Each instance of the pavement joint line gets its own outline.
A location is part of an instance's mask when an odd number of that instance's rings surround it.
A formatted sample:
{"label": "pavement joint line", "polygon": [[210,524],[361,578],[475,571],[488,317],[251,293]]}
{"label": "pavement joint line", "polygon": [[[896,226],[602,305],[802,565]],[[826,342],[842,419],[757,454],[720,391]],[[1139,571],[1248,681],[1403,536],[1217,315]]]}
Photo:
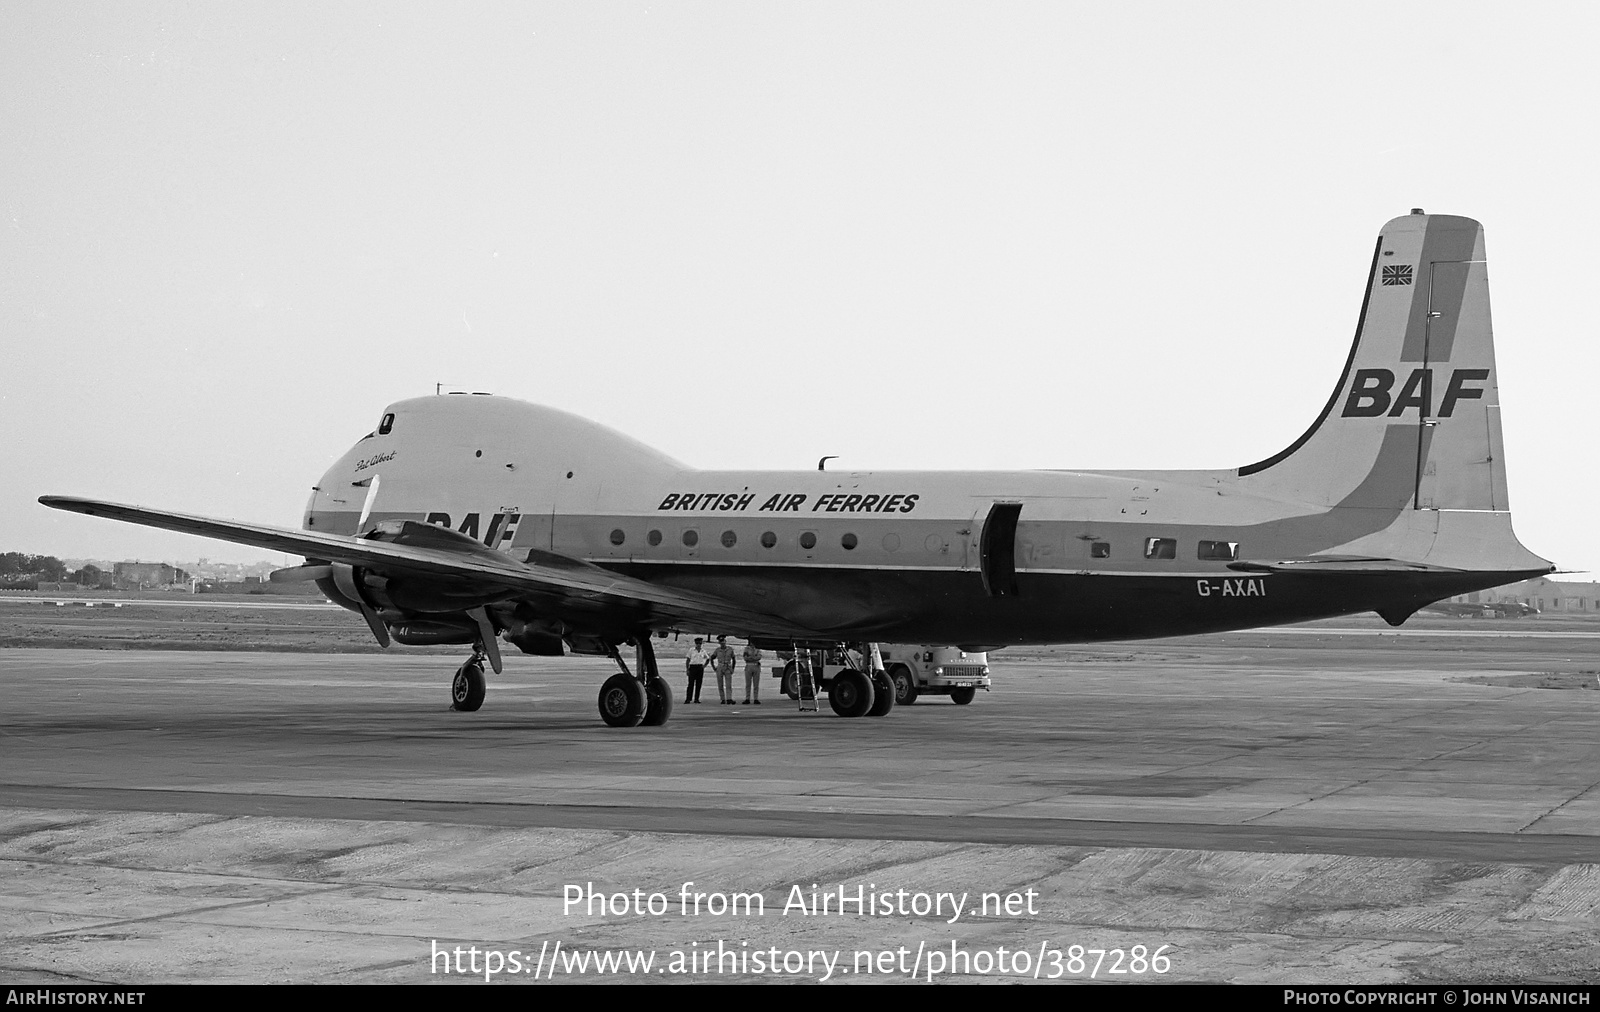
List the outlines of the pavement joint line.
{"label": "pavement joint line", "polygon": [[142,874],[161,874],[194,876],[203,878],[238,879],[277,883],[300,881],[272,876],[255,876],[232,873],[156,867],[157,866],[123,864],[88,860],[61,860],[0,856],[0,864],[42,865],[59,868],[94,868]]}
{"label": "pavement joint line", "polygon": [[[416,966],[418,961],[414,959],[407,960],[393,960],[348,968],[344,973],[362,973],[379,972],[385,970]],[[513,941],[520,942],[523,940],[519,939]]]}
{"label": "pavement joint line", "polygon": [[[1172,776],[1198,770],[1221,763],[1231,762],[1240,758],[1240,754],[1219,755],[1211,758],[1173,767],[1169,770],[1152,776]],[[1264,746],[1258,749],[1246,750],[1244,754],[1256,755],[1274,746]]]}
{"label": "pavement joint line", "polygon": [[1571,804],[1579,800],[1600,786],[1599,780],[1540,815],[1518,830],[1519,834],[1526,832],[1535,825]]}
{"label": "pavement joint line", "polygon": [[1269,812],[1242,820],[1242,824],[1254,823],[1262,819],[1331,797],[1334,795],[1366,783],[1377,782],[1375,777],[1367,779],[1348,783],[1302,801],[1296,801]]}
{"label": "pavement joint line", "polygon": [[1251,824],[1291,810],[1316,800],[1316,798],[1310,798],[1305,801],[1297,801],[1243,820],[1240,824]]}
{"label": "pavement joint line", "polygon": [[1051,794],[1036,798],[1022,799],[999,803],[971,810],[964,813],[962,817],[996,817],[991,814],[1001,812],[1021,804],[1031,804],[1043,801],[1050,801],[1063,795]]}
{"label": "pavement joint line", "polygon": [[[5,963],[0,963],[0,974],[6,973],[27,974],[27,987],[53,987],[98,986],[121,989],[129,987],[126,982],[105,981],[66,973],[39,966],[23,966]],[[9,983],[5,987],[11,988],[17,986]]]}
{"label": "pavement joint line", "polygon": [[[76,934],[144,923],[178,919],[197,914],[254,906],[311,895],[322,895],[349,890],[352,885],[315,883],[324,887],[310,889],[299,893],[270,896],[209,906],[193,907],[171,912],[143,917],[118,919],[101,923],[88,924],[72,929],[64,929],[39,933],[32,937],[45,938]],[[184,874],[168,872],[155,872],[159,874]]]}
{"label": "pavement joint line", "polygon": [[[420,941],[430,937],[426,935],[414,935],[408,932],[388,931],[364,931],[325,925],[298,925],[294,924],[274,925],[243,924],[239,925],[227,925],[229,930],[242,931],[310,933],[351,937],[405,939]],[[58,937],[69,937],[74,934],[94,932],[102,927],[112,927],[117,925],[87,926],[77,929],[43,933],[24,937],[42,940]],[[178,915],[167,918],[151,918],[152,921],[177,919]],[[207,912],[196,910],[187,913]]]}
{"label": "pavement joint line", "polygon": [[[192,869],[123,864],[89,861],[61,861],[0,857],[0,863],[41,864],[64,868],[96,868],[141,874],[185,876],[199,878],[243,880],[276,884],[299,885],[308,887],[298,894],[281,896],[274,899],[291,899],[301,896],[321,895],[331,890],[315,887],[332,884],[344,889],[377,888],[434,894],[441,893],[468,896],[501,896],[526,899],[544,897],[548,894],[537,892],[509,892],[502,889],[480,889],[469,886],[449,883],[424,885],[412,880],[394,881],[376,878],[365,878],[336,883],[327,878],[299,879],[265,874],[253,875]],[[547,898],[560,899],[559,895],[551,891]],[[564,860],[572,855],[562,854]]]}
{"label": "pavement joint line", "polygon": [[[1457,748],[1444,751],[1435,756],[1431,761],[1442,761],[1450,756],[1457,755],[1482,746],[1490,742],[1496,742],[1514,738],[1528,733],[1537,728],[1548,725],[1560,718],[1548,717],[1540,720],[1535,720],[1512,727],[1505,727],[1497,733],[1492,732],[1473,742],[1464,744]],[[1528,687],[1524,692],[1550,691]],[[1525,694],[1519,691],[1518,696]]]}
{"label": "pavement joint line", "polygon": [[1431,707],[1420,707],[1396,713],[1392,716],[1360,725],[1356,730],[1363,731],[1392,728],[1397,726],[1403,722],[1420,718],[1436,718],[1488,702],[1481,699],[1470,699],[1458,703]]}
{"label": "pavement joint line", "polygon": [[205,878],[291,884],[298,883],[312,887],[322,880],[295,879],[272,875],[253,875],[231,872],[225,872],[131,864],[89,860],[67,860],[8,856],[0,855],[0,864],[10,863],[43,865],[59,868],[96,868],[145,874],[164,874],[190,876]]}

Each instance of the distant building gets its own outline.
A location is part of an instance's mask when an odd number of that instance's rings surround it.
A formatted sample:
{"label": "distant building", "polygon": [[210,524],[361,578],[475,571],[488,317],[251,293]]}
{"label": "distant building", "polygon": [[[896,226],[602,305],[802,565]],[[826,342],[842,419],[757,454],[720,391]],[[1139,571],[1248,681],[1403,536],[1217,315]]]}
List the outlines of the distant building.
{"label": "distant building", "polygon": [[1561,582],[1545,576],[1489,590],[1456,596],[1450,599],[1452,603],[1473,604],[1518,603],[1530,606],[1542,612],[1600,614],[1600,583]]}
{"label": "distant building", "polygon": [[185,571],[164,563],[118,562],[113,565],[113,578],[117,589],[126,590],[166,587],[188,582],[188,575]]}

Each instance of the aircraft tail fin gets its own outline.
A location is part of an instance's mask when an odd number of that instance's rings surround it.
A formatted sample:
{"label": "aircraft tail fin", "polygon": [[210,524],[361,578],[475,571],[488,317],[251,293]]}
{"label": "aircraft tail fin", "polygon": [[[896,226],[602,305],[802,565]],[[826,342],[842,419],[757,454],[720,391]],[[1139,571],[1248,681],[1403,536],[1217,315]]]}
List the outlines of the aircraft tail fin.
{"label": "aircraft tail fin", "polygon": [[1280,453],[1237,470],[1241,483],[1278,498],[1288,498],[1315,505],[1503,512],[1509,509],[1482,226],[1465,217],[1423,214],[1420,209],[1386,223],[1377,241],[1353,346],[1336,390],[1311,428]]}

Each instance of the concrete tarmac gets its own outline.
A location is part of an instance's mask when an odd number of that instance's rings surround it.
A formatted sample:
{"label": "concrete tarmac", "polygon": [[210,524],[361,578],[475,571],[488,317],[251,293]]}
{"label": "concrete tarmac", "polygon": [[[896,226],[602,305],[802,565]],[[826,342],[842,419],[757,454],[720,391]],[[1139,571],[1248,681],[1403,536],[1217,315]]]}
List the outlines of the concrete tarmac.
{"label": "concrete tarmac", "polygon": [[[1582,685],[1600,666],[1593,635],[1519,635],[1493,636],[1343,634],[1318,627],[1086,648],[1045,658],[994,654],[996,690],[965,707],[930,698],[877,719],[801,713],[767,681],[760,706],[681,705],[665,728],[608,729],[598,721],[594,694],[611,669],[604,660],[511,657],[478,714],[447,710],[448,658],[393,652],[380,656],[1,650],[6,715],[0,741],[0,981],[483,981],[491,949],[503,959],[497,981],[843,981],[1088,979],[1098,957],[1071,949],[1106,950],[1095,979],[1364,983],[1400,981],[1597,981],[1600,973],[1600,692],[1483,684],[1536,680]],[[598,952],[654,957],[649,972],[575,967]],[[760,895],[764,911],[715,912],[716,896]],[[681,661],[663,660],[681,688]]]}

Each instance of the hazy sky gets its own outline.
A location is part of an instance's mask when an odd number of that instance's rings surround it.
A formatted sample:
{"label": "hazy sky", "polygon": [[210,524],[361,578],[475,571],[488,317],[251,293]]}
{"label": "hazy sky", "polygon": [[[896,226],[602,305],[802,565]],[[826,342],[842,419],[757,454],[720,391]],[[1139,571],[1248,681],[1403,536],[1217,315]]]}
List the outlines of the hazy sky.
{"label": "hazy sky", "polygon": [[1595,329],[1600,6],[1590,3],[1061,3],[81,4],[0,2],[0,549],[103,558],[254,559],[263,553],[44,509],[39,494],[72,493],[291,526],[326,464],[375,425],[385,403],[447,385],[549,403],[610,424],[698,467],[811,467],[826,452],[843,468],[1230,467],[1262,459],[1296,438],[1328,398],[1348,350],[1377,229],[1414,205],[1486,223],[1512,509],[1522,541],[1569,570],[1600,571]]}

